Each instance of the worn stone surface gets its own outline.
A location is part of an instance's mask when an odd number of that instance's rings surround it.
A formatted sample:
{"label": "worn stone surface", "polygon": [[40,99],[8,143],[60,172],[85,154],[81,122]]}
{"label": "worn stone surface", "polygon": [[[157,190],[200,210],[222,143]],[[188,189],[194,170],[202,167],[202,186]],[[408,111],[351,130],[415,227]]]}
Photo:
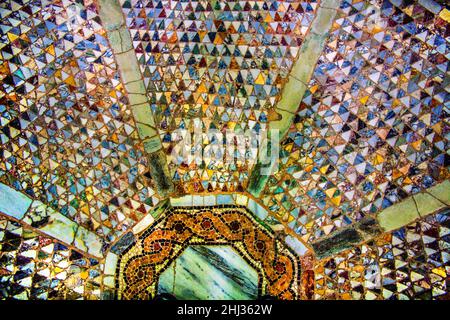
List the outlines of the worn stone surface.
{"label": "worn stone surface", "polygon": [[[159,156],[158,152],[161,150],[162,146],[159,136],[153,136],[153,137],[145,139],[143,143],[144,144],[144,148],[147,153],[152,154],[151,157],[153,159],[159,158]],[[165,164],[166,161],[164,157],[164,159],[158,159],[162,161],[164,161],[159,163]],[[168,168],[166,171],[167,171],[168,174]],[[164,172],[164,170],[161,171]]]}
{"label": "worn stone surface", "polygon": [[365,217],[356,224],[355,227],[362,237],[366,240],[370,239],[382,233],[382,230],[376,219],[371,217]]}
{"label": "worn stone surface", "polygon": [[138,130],[139,135],[142,139],[146,139],[154,137],[158,138],[157,143],[161,142],[159,140],[159,136],[157,136],[158,132],[157,132],[156,128],[153,127],[142,123],[137,123],[136,126]]}
{"label": "worn stone surface", "polygon": [[413,196],[414,199],[416,204],[419,215],[423,217],[427,215],[431,214],[443,208],[447,207],[447,205],[441,201],[440,201],[434,197],[430,194],[428,193],[422,192]]}
{"label": "worn stone surface", "polygon": [[23,222],[28,224],[35,228],[39,228],[47,223],[48,223],[49,217],[52,214],[56,212],[54,210],[43,203],[39,201],[33,201],[33,202],[30,209],[27,213],[22,220]]}
{"label": "worn stone surface", "polygon": [[[138,94],[142,95],[146,95],[146,90],[143,81],[134,81],[125,84],[125,87],[128,93]],[[139,120],[137,119],[136,119],[137,121]],[[151,113],[150,114],[151,116]]]}
{"label": "worn stone surface", "polygon": [[192,195],[191,195],[180,196],[182,197],[171,198],[170,201],[171,205],[175,207],[176,206],[192,206]]}
{"label": "worn stone surface", "polygon": [[449,180],[445,180],[445,181],[430,188],[425,191],[429,193],[444,203],[448,205],[450,205],[450,182]]}
{"label": "worn stone surface", "polygon": [[[137,93],[129,93],[128,96],[128,98],[130,106],[138,105],[146,103],[148,103],[148,100],[146,95],[145,94]],[[133,78],[132,76],[131,78]]]}
{"label": "worn stone surface", "polygon": [[[315,20],[311,27],[310,32],[317,34],[322,35],[324,30],[328,31],[331,27],[333,22],[336,15],[336,11],[337,10],[326,7],[322,7],[317,13]],[[333,2],[338,4],[338,1]]]}
{"label": "worn stone surface", "polygon": [[[304,83],[308,83],[312,75],[317,62],[324,48],[327,36],[325,29],[321,34],[317,29],[317,33],[309,33],[302,45],[300,53],[297,61],[294,65],[290,74],[290,76],[295,78],[299,80]],[[297,106],[301,101],[302,95],[299,102],[298,100]],[[330,10],[328,9],[319,9],[322,10]]]}
{"label": "worn stone surface", "polygon": [[79,225],[61,214],[57,212],[52,212],[49,216],[48,220],[39,230],[46,234],[63,242],[71,245],[74,241],[76,232],[79,227]]}
{"label": "worn stone surface", "polygon": [[231,205],[235,204],[235,203],[232,196],[227,194],[217,195],[217,204],[220,205]]}
{"label": "worn stone surface", "polygon": [[151,225],[154,221],[155,220],[151,214],[148,214],[132,228],[134,234],[138,234],[143,231]]}
{"label": "worn stone surface", "polygon": [[[272,141],[271,137],[267,144],[263,145],[260,149],[258,159],[254,166],[250,176],[248,188],[248,192],[257,198],[262,191],[270,175],[274,174],[277,170],[278,159],[279,151],[279,145],[277,141],[275,141],[275,148],[272,147]],[[288,127],[279,128],[277,125],[272,123],[273,126],[271,128],[272,134],[276,134],[278,129],[278,133],[280,136],[284,134],[283,132],[287,131]],[[290,118],[294,115],[287,111],[281,110],[279,111],[283,113],[283,117],[287,114]],[[291,120],[286,120],[286,124],[283,124],[283,126],[288,124]],[[262,156],[261,154],[266,156],[261,161]]]}
{"label": "worn stone surface", "polygon": [[111,45],[115,48],[117,53],[121,53],[132,50],[133,48],[132,44],[131,37],[127,28],[123,26],[116,30],[114,30],[109,32],[109,40]]}
{"label": "worn stone surface", "polygon": [[114,253],[111,252],[110,251],[106,257],[105,262],[104,273],[107,275],[114,275],[116,271],[117,261],[118,263],[119,256]]}
{"label": "worn stone surface", "polygon": [[[278,115],[278,119],[276,120],[271,121],[269,126],[271,130],[279,130],[279,132],[280,140],[287,132],[295,116],[293,112],[298,108],[300,102],[295,103],[292,99],[291,101],[287,102],[296,107],[292,107],[293,111],[292,112],[287,110],[281,109],[277,107],[275,108],[276,112]],[[297,80],[296,84],[299,85],[299,83]],[[296,89],[302,90],[300,87]]]}
{"label": "worn stone surface", "polygon": [[267,210],[260,206],[257,202],[250,198],[248,202],[248,208],[255,216],[261,220],[265,220],[268,215],[268,214]]}
{"label": "worn stone surface", "polygon": [[133,116],[137,122],[147,124],[147,125],[155,127],[154,117],[152,116],[151,111],[150,105],[146,102],[146,103],[130,106],[133,112]]}
{"label": "worn stone surface", "polygon": [[279,109],[287,111],[291,113],[295,113],[298,108],[302,98],[306,90],[306,85],[299,80],[293,77],[289,77],[288,81],[284,86],[280,101],[276,104],[276,109]]}
{"label": "worn stone surface", "polygon": [[268,176],[262,176],[260,173],[262,166],[262,164],[257,162],[254,166],[250,176],[249,179],[248,187],[247,188],[249,193],[256,197],[260,197],[259,196],[262,191],[263,190],[268,178]]}
{"label": "worn stone surface", "polygon": [[296,238],[289,235],[285,237],[285,243],[300,257],[304,255],[308,252],[308,248],[301,242]]}
{"label": "worn stone surface", "polygon": [[99,13],[101,17],[103,27],[108,31],[112,31],[118,29],[125,24],[119,0],[98,0]]}
{"label": "worn stone surface", "polygon": [[[136,82],[138,81],[142,81],[142,78],[139,66],[136,60],[136,56],[135,56],[133,51],[125,51],[127,52],[116,53],[115,56],[117,64],[119,68],[122,80],[126,88],[128,83]],[[146,102],[146,100],[142,102],[134,101],[129,95],[128,98],[130,105]]]}
{"label": "worn stone surface", "polygon": [[357,231],[353,228],[347,228],[339,231],[327,237],[313,243],[312,244],[313,250],[315,251],[317,258],[321,259],[349,248],[363,241],[364,240]]}
{"label": "worn stone surface", "polygon": [[129,232],[126,234],[118,241],[111,247],[110,251],[115,254],[120,255],[131,245],[134,244],[136,240],[134,234],[131,232]]}
{"label": "worn stone surface", "polygon": [[149,163],[150,173],[155,182],[156,182],[158,193],[164,197],[168,195],[169,193],[173,191],[173,184],[170,177],[166,163],[166,159],[164,151],[160,150],[161,151],[151,153],[149,156]]}

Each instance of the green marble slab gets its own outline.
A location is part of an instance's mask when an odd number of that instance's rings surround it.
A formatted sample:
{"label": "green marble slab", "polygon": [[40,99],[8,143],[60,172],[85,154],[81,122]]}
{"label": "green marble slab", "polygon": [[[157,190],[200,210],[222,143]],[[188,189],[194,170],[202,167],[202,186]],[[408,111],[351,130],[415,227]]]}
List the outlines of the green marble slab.
{"label": "green marble slab", "polygon": [[158,294],[167,293],[174,295],[177,299],[184,300],[252,300],[257,298],[258,294],[258,274],[231,246],[190,246],[160,275],[158,286]]}

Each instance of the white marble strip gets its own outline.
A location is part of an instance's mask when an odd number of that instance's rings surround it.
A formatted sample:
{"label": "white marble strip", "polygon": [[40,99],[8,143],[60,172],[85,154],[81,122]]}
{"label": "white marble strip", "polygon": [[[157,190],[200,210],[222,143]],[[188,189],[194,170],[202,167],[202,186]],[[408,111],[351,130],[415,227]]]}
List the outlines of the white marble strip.
{"label": "white marble strip", "polygon": [[69,246],[75,247],[80,252],[87,254],[96,258],[103,258],[102,247],[103,241],[98,235],[75,222],[41,202],[37,200],[33,200],[28,196],[4,184],[0,183],[0,212],[19,221],[24,225],[29,227],[45,235],[55,239]]}

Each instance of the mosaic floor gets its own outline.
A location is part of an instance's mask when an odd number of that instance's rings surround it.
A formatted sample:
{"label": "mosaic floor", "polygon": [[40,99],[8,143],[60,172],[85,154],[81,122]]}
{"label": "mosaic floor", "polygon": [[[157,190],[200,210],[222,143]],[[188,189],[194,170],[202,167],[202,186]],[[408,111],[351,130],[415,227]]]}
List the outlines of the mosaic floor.
{"label": "mosaic floor", "polygon": [[[450,6],[446,0],[92,0],[0,0],[0,299],[44,300],[59,299],[189,299],[377,300],[399,299],[450,300]],[[267,145],[258,138],[268,131]],[[269,161],[260,156],[270,152]],[[179,144],[189,138],[191,144]]]}

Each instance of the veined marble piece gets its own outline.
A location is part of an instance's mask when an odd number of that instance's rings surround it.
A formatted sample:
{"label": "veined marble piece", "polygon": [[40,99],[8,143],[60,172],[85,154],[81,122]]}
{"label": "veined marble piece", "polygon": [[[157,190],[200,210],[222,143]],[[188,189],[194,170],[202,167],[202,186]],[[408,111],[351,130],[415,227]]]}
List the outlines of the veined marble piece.
{"label": "veined marble piece", "polygon": [[245,300],[256,299],[258,295],[258,273],[241,257],[237,253],[231,246],[190,246],[162,273],[159,279],[158,290],[158,294],[165,293],[173,294],[177,299],[194,300],[206,299],[227,300]]}
{"label": "veined marble piece", "polygon": [[60,213],[53,210],[52,208],[48,207],[48,210],[51,212],[47,221],[43,226],[38,229],[46,234],[63,242],[68,244],[72,244],[75,238],[75,235],[79,227],[79,225],[73,221],[69,219]]}

